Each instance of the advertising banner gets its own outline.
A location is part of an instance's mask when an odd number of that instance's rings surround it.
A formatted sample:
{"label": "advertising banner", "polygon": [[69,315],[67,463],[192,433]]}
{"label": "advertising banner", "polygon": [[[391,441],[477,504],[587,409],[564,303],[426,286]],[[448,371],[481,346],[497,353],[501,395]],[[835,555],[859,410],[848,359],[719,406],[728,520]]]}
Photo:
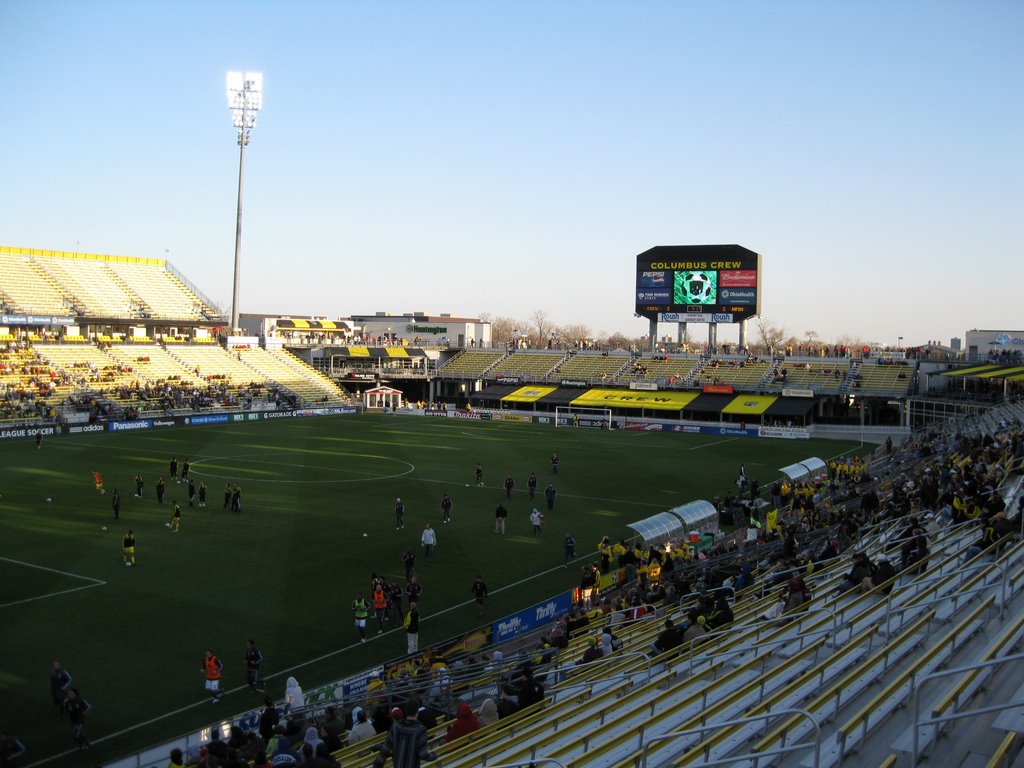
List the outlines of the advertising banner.
{"label": "advertising banner", "polygon": [[132,431],[152,428],[152,420],[135,420],[137,421],[113,422],[108,423],[108,429],[113,432],[124,431]]}
{"label": "advertising banner", "polygon": [[548,624],[566,614],[572,609],[571,592],[566,592],[551,599],[537,604],[517,613],[494,622],[492,629],[493,643],[500,643]]}
{"label": "advertising banner", "polygon": [[38,434],[45,436],[50,436],[58,434],[58,428],[54,426],[42,426],[36,427],[20,427],[16,428],[0,429],[0,439],[12,439],[34,437]]}
{"label": "advertising banner", "polygon": [[[183,418],[186,425],[220,424],[228,423],[229,419],[228,414],[210,414],[208,415],[198,415]],[[267,414],[263,414],[265,419]],[[289,412],[287,415],[291,415]]]}

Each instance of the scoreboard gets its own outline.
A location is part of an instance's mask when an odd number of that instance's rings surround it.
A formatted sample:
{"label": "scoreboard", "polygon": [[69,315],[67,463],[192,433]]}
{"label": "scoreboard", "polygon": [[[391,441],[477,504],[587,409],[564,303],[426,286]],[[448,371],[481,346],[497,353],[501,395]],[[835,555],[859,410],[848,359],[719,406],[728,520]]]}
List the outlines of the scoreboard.
{"label": "scoreboard", "polygon": [[738,245],[693,245],[689,246],[657,246],[637,255],[636,314],[661,322],[736,322],[760,314],[761,284],[760,255]]}

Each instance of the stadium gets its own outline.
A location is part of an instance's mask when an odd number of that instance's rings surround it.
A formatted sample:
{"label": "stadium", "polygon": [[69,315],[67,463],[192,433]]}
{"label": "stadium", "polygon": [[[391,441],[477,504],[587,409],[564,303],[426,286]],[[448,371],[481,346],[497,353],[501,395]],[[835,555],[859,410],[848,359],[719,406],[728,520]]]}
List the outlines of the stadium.
{"label": "stadium", "polygon": [[[1,726],[17,765],[165,766],[176,748],[187,765],[279,765],[319,748],[343,766],[379,766],[395,709],[411,705],[438,766],[625,766],[1012,765],[1021,752],[1023,602],[1021,367],[1012,332],[991,332],[962,355],[936,345],[907,349],[755,344],[742,325],[760,312],[762,258],[741,246],[660,246],[637,255],[636,313],[651,322],[645,344],[621,347],[523,330],[498,338],[482,318],[420,312],[347,316],[241,315],[237,325],[167,260],[1,246],[0,265],[4,544],[0,556],[4,672]],[[66,693],[74,687],[91,705],[84,730],[75,730]],[[738,348],[716,343],[719,324],[741,325]],[[246,667],[246,640],[253,640],[264,662]],[[419,603],[419,632],[409,630],[410,594]],[[203,661],[208,648],[224,665],[214,673]],[[425,548],[427,523],[437,530],[436,551]],[[355,737],[362,710],[374,733]],[[675,326],[676,338],[658,339],[663,324]]]}

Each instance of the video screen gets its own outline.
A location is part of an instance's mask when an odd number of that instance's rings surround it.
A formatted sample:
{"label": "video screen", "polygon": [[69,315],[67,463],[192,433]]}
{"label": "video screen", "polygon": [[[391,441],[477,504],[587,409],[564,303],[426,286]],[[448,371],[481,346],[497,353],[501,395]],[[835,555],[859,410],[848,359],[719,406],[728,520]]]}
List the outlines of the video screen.
{"label": "video screen", "polygon": [[716,305],[718,301],[718,270],[684,270],[674,272],[673,303],[679,305]]}

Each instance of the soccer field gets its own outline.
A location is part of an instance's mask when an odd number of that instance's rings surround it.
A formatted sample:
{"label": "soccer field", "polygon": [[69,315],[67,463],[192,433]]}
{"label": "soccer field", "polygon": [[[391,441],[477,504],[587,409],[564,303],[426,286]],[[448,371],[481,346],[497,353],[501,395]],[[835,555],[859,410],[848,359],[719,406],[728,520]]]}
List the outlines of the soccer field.
{"label": "soccer field", "polygon": [[[37,451],[32,441],[0,442],[0,609],[4,628],[0,641],[0,726],[10,728],[28,747],[25,766],[73,749],[70,728],[49,703],[48,676],[52,660],[61,659],[92,708],[85,731],[95,746],[86,754],[61,757],[52,764],[93,765],[261,704],[262,696],[242,690],[244,641],[252,636],[264,653],[268,694],[280,699],[289,673],[306,689],[405,653],[405,636],[399,627],[360,645],[349,607],[356,590],[368,593],[371,573],[404,577],[401,555],[410,546],[417,554],[417,574],[423,585],[421,647],[504,616],[575,585],[579,573],[562,567],[562,536],[572,531],[580,554],[589,558],[601,536],[629,537],[626,524],[686,502],[733,490],[740,464],[764,485],[779,477],[778,468],[811,456],[830,457],[855,448],[856,442],[764,440],[387,416],[357,415],[50,438]],[[193,476],[210,487],[207,509],[188,509],[185,486],[169,481],[170,456],[191,459]],[[200,660],[208,646],[224,660],[225,699],[212,705],[204,694]],[[542,490],[553,481],[558,498],[540,536],[532,536],[528,515],[533,506],[546,510]],[[119,543],[130,527],[137,537],[137,567],[124,568]],[[492,591],[480,620],[469,587],[480,573]],[[426,521],[438,531],[434,563],[427,563],[418,541]],[[225,482],[241,484],[241,514],[222,509]],[[506,536],[494,534],[494,508],[502,502],[510,511]],[[445,492],[454,500],[453,522],[442,526],[439,501]],[[166,527],[175,500],[182,506],[181,532],[173,535]],[[406,504],[406,527],[396,532],[393,513],[396,496]],[[531,504],[525,485],[530,471],[538,475],[538,499]],[[113,488],[121,490],[121,520],[114,521],[110,501]],[[167,481],[165,504],[157,504],[154,484],[161,473]],[[104,474],[106,495],[93,489],[92,469]],[[503,480],[510,473],[517,483],[511,501],[506,501]],[[143,499],[133,498],[136,473],[146,479]],[[475,463],[484,467],[484,487],[474,485]],[[561,457],[558,476],[551,475],[551,452]]]}

